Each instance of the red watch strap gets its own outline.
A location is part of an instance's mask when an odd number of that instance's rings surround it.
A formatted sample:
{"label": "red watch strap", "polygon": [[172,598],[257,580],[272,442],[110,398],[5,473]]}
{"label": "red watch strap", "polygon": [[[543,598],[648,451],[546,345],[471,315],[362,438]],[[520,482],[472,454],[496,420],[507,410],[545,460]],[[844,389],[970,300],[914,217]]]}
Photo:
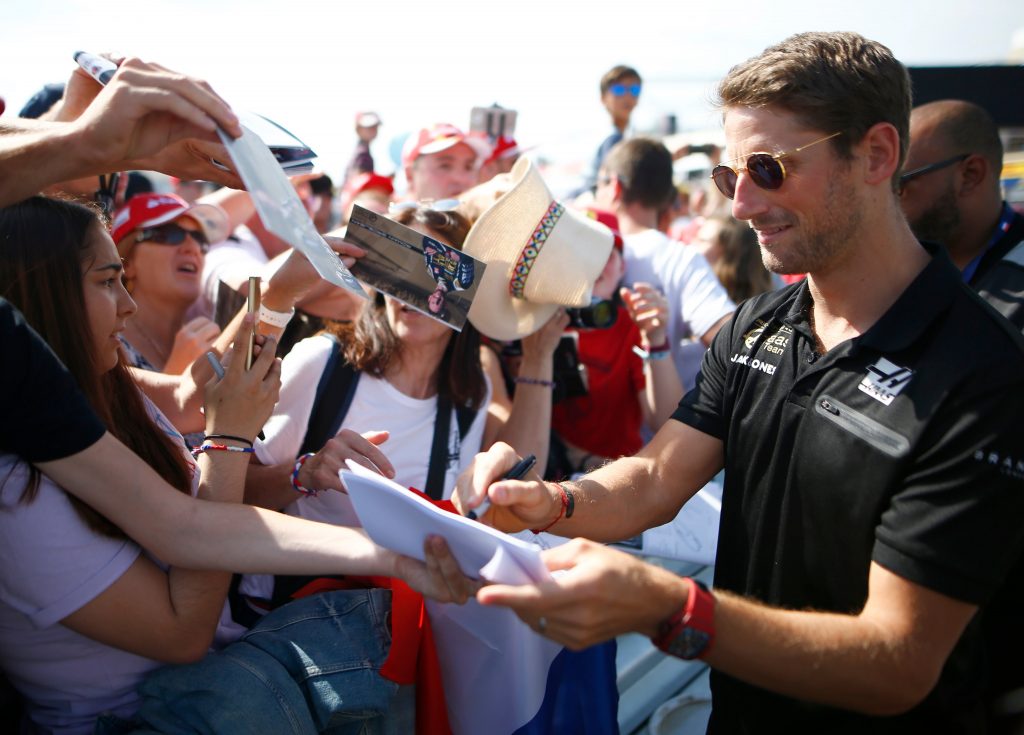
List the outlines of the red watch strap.
{"label": "red watch strap", "polygon": [[687,600],[683,607],[662,623],[658,635],[652,640],[659,649],[668,651],[670,644],[687,628],[703,632],[707,637],[707,643],[697,655],[700,659],[708,654],[713,646],[715,633],[714,618],[715,598],[705,586],[689,577],[684,577],[683,581],[687,586]]}

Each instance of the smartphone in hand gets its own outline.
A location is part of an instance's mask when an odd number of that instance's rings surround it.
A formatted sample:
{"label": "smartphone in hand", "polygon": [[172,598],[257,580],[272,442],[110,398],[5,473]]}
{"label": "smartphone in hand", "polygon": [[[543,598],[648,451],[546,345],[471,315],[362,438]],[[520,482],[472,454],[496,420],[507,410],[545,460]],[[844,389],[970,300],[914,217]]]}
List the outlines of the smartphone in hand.
{"label": "smartphone in hand", "polygon": [[254,359],[254,353],[256,332],[258,325],[258,315],[260,308],[261,286],[261,280],[259,276],[251,276],[248,280],[247,313],[256,315],[256,319],[248,338],[248,346],[246,358],[246,370],[251,369]]}

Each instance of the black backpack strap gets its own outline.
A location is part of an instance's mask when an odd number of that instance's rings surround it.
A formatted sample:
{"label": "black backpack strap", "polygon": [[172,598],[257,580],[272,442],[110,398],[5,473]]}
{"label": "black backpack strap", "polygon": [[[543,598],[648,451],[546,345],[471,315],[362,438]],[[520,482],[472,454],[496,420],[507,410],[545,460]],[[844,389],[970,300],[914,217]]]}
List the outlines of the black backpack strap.
{"label": "black backpack strap", "polygon": [[352,402],[361,373],[345,360],[341,354],[341,346],[338,340],[329,334],[332,341],[332,350],[316,391],[312,410],[307,426],[307,430],[299,451],[299,455],[318,451],[338,432]]}
{"label": "black backpack strap", "polygon": [[444,490],[444,482],[448,464],[448,443],[450,431],[452,407],[450,398],[444,395],[438,395],[434,429],[426,485],[424,490],[429,497],[435,500],[441,500]]}
{"label": "black backpack strap", "polygon": [[[452,406],[451,398],[439,394],[437,402],[437,410],[425,491],[430,498],[438,500],[443,498],[445,478],[449,462],[448,441],[450,433]],[[476,416],[477,411],[466,406],[457,406],[455,410],[458,429],[457,443],[455,449],[456,455],[460,450],[462,441]]]}

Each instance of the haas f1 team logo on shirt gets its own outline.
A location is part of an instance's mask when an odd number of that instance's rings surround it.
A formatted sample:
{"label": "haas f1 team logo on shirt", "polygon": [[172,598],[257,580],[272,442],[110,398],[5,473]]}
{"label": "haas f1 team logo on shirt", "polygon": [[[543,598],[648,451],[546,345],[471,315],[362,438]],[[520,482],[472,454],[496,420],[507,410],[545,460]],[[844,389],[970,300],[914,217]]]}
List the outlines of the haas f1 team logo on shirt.
{"label": "haas f1 team logo on shirt", "polygon": [[908,368],[898,366],[885,358],[880,358],[876,363],[868,367],[867,374],[858,386],[861,390],[885,405],[890,405],[896,396],[906,387],[915,372]]}
{"label": "haas f1 team logo on shirt", "polygon": [[731,362],[768,375],[774,375],[779,363],[779,358],[786,350],[789,344],[792,333],[792,327],[781,325],[772,333],[764,335],[769,323],[759,319],[755,323],[754,327],[743,335],[744,346],[748,351],[758,347],[754,353],[736,353],[731,357]]}

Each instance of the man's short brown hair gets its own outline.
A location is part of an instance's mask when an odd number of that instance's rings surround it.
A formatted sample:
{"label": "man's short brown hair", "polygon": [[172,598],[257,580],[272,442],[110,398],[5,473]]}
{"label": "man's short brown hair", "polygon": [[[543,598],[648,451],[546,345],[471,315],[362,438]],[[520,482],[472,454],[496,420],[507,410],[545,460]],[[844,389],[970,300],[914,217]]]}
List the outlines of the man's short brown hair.
{"label": "man's short brown hair", "polygon": [[839,155],[849,159],[852,146],[861,140],[870,127],[880,122],[890,122],[898,132],[900,140],[900,160],[892,181],[895,190],[908,147],[911,100],[911,84],[907,70],[884,45],[850,32],[809,32],[795,35],[767,49],[759,55],[732,68],[718,88],[719,107],[777,107],[796,115],[805,127],[825,133],[843,132],[830,143]]}
{"label": "man's short brown hair", "polygon": [[638,82],[642,84],[642,79],[639,74],[634,68],[623,65],[616,65],[602,76],[600,82],[600,92],[602,96],[609,90],[612,85],[618,83],[627,78],[636,78]]}
{"label": "man's short brown hair", "polygon": [[663,144],[651,138],[635,137],[619,143],[610,150],[602,165],[602,170],[618,179],[622,188],[622,200],[624,204],[638,203],[647,208],[661,211],[670,205],[677,194],[673,180],[673,166],[671,154]]}

